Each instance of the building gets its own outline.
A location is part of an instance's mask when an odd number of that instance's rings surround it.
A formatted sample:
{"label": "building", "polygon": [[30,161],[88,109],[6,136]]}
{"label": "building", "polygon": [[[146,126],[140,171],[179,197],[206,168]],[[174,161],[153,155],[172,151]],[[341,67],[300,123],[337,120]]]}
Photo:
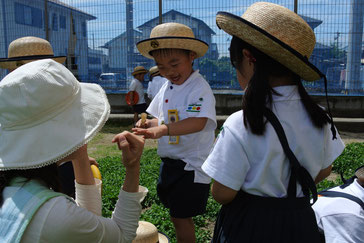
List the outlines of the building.
{"label": "building", "polygon": [[106,54],[104,54],[102,50],[99,50],[88,48],[88,81],[93,82],[97,81],[99,78],[101,73],[105,72],[108,68],[108,59]]}
{"label": "building", "polygon": [[[127,61],[127,39],[126,32],[123,33],[112,39],[103,45],[102,48],[108,49],[108,69],[104,72],[121,73],[126,73]],[[142,33],[138,31],[134,30],[134,36],[133,55],[132,60],[134,60],[134,65],[139,65],[148,66],[146,58],[142,57],[139,53],[136,47],[136,43],[142,39]]]}
{"label": "building", "polygon": [[[55,55],[62,55],[69,56],[69,65],[67,65],[79,79],[83,80],[87,79],[88,73],[88,48],[87,21],[96,19],[96,17],[82,11],[66,4],[58,0],[48,0],[47,4],[48,22],[48,38],[53,48]],[[0,38],[0,57],[7,57],[7,49],[9,44],[16,39],[25,36],[34,36],[46,39],[45,18],[45,0],[1,0],[0,4],[0,27],[2,35]]]}

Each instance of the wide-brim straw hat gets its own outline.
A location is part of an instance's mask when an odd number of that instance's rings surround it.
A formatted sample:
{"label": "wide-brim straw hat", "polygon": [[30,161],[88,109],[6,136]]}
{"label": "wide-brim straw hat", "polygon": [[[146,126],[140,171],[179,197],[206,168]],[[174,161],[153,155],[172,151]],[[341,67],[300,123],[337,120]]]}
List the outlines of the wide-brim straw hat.
{"label": "wide-brim straw hat", "polygon": [[80,83],[66,67],[51,59],[44,59],[25,64],[7,75],[0,83],[0,170],[25,169],[40,168],[59,161],[75,151],[90,141],[103,126],[108,118],[110,111],[110,107],[105,92],[98,84]]}
{"label": "wide-brim straw hat", "polygon": [[19,38],[11,42],[8,48],[8,58],[0,58],[0,67],[6,69],[15,69],[20,66],[31,61],[50,58],[60,63],[64,63],[67,57],[63,56],[55,56],[52,47],[48,41],[41,38],[30,36]]}
{"label": "wide-brim straw hat", "polygon": [[148,73],[148,70],[146,69],[142,66],[138,66],[136,67],[135,67],[132,73],[133,77],[134,76],[138,74],[144,74]]}
{"label": "wide-brim straw hat", "polygon": [[170,242],[169,239],[164,233],[158,232],[156,226],[149,222],[143,221],[139,221],[139,225],[137,229],[136,236],[132,243],[166,243]]}
{"label": "wide-brim straw hat", "polygon": [[160,75],[160,73],[158,67],[159,66],[154,66],[150,68],[149,71],[149,76],[152,77],[157,76],[155,75]]}
{"label": "wide-brim straw hat", "polygon": [[355,175],[356,177],[362,181],[364,181],[364,166],[359,167],[357,170],[356,168]]}
{"label": "wide-brim straw hat", "polygon": [[219,27],[229,34],[237,37],[251,45],[291,70],[305,80],[310,81],[318,80],[324,75],[312,64],[308,60],[311,55],[316,43],[315,34],[309,25],[297,14],[286,8],[276,4],[264,2],[257,2],[250,6],[241,17],[232,14],[227,12],[218,12],[216,18],[216,22]]}
{"label": "wide-brim straw hat", "polygon": [[152,30],[149,39],[144,40],[137,42],[137,47],[140,53],[147,58],[154,59],[150,54],[151,51],[161,49],[181,49],[193,51],[197,54],[197,58],[204,56],[208,49],[208,44],[202,40],[196,39],[192,30],[192,29],[185,25],[177,23],[166,23],[155,26]]}

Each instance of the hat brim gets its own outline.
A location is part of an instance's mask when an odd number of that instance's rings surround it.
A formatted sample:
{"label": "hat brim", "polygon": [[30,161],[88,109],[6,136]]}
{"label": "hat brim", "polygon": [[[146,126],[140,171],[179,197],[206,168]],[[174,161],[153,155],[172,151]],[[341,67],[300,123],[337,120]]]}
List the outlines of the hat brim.
{"label": "hat brim", "polygon": [[46,59],[52,59],[62,64],[66,61],[66,56],[31,56],[27,57],[23,57],[5,58],[0,58],[0,68],[7,69],[15,69],[18,67],[19,67],[18,63],[21,62],[24,64],[32,61]]}
{"label": "hat brim", "polygon": [[168,237],[163,233],[159,231],[158,234],[158,243],[169,243],[170,241]]}
{"label": "hat brim", "polygon": [[208,44],[203,41],[194,38],[184,37],[160,37],[156,38],[152,38],[141,41],[137,43],[137,47],[139,51],[143,56],[152,59],[154,58],[150,54],[151,51],[161,49],[181,49],[193,51],[197,54],[197,58],[201,57],[205,55],[208,49]]}
{"label": "hat brim", "polygon": [[216,18],[217,26],[229,34],[237,37],[241,39],[272,58],[291,70],[292,71],[297,74],[303,79],[307,81],[314,81],[319,79],[324,75],[313,64],[308,61],[308,58],[303,56],[298,52],[286,44],[259,27],[248,21],[240,17],[227,12],[218,12]]}
{"label": "hat brim", "polygon": [[66,157],[91,140],[103,126],[109,117],[110,107],[104,90],[97,84],[80,83],[80,89],[73,103],[54,117],[47,121],[29,128],[17,130],[8,130],[0,128],[0,170],[25,169],[40,168],[56,162]]}

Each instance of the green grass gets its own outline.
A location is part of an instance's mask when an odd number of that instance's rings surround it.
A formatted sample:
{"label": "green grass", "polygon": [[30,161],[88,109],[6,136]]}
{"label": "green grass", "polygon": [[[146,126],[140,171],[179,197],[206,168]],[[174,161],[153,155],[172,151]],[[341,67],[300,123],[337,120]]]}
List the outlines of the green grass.
{"label": "green grass", "polygon": [[[147,187],[149,191],[146,197],[142,203],[143,209],[141,219],[152,223],[156,225],[158,229],[168,235],[172,242],[176,242],[174,229],[169,217],[169,213],[167,209],[163,207],[158,198],[156,190],[156,185],[159,174],[159,166],[161,161],[155,149],[145,149],[141,160],[140,185]],[[119,156],[109,156],[98,160],[100,165],[100,169],[103,179],[103,190],[102,194],[103,210],[103,216],[107,217],[111,217],[112,212],[116,203],[120,188],[123,182],[125,171]],[[210,195],[207,206],[207,213],[202,216],[198,216],[194,218],[196,228],[197,242],[209,242],[212,236],[212,232],[211,227],[213,227],[220,205],[214,201]]]}

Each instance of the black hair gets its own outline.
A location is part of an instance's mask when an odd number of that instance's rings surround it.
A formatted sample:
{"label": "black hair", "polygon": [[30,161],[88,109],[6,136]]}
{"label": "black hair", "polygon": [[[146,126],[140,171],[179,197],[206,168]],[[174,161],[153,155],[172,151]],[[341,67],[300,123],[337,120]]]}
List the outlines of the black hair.
{"label": "black hair", "polygon": [[4,188],[8,186],[12,179],[17,177],[21,177],[25,178],[27,182],[33,179],[37,179],[45,183],[47,187],[48,187],[57,192],[62,192],[61,184],[59,180],[58,169],[56,163],[43,167],[34,169],[20,170],[12,170],[0,171],[0,208],[3,203],[3,195],[2,195]]}
{"label": "black hair", "polygon": [[[304,106],[314,126],[321,129],[330,119],[327,113],[311,99],[304,87],[299,76],[281,64],[255,48],[237,37],[233,36],[230,46],[230,56],[231,62],[234,67],[239,67],[243,59],[243,49],[249,50],[255,59],[254,74],[248,83],[243,97],[242,108],[244,112],[244,124],[249,127],[254,134],[259,135],[264,134],[266,122],[263,115],[263,111],[266,107],[271,108],[272,102],[272,93],[279,95],[278,93],[273,90],[269,83],[269,77],[279,77],[288,76],[292,78],[293,82],[298,85],[298,91]],[[236,70],[240,72],[239,69]]]}
{"label": "black hair", "polygon": [[173,48],[166,48],[164,49],[159,49],[151,51],[150,52],[149,54],[152,56],[157,53],[163,56],[169,56],[174,54],[174,52],[185,53],[183,54],[189,55],[191,51],[189,50]]}

